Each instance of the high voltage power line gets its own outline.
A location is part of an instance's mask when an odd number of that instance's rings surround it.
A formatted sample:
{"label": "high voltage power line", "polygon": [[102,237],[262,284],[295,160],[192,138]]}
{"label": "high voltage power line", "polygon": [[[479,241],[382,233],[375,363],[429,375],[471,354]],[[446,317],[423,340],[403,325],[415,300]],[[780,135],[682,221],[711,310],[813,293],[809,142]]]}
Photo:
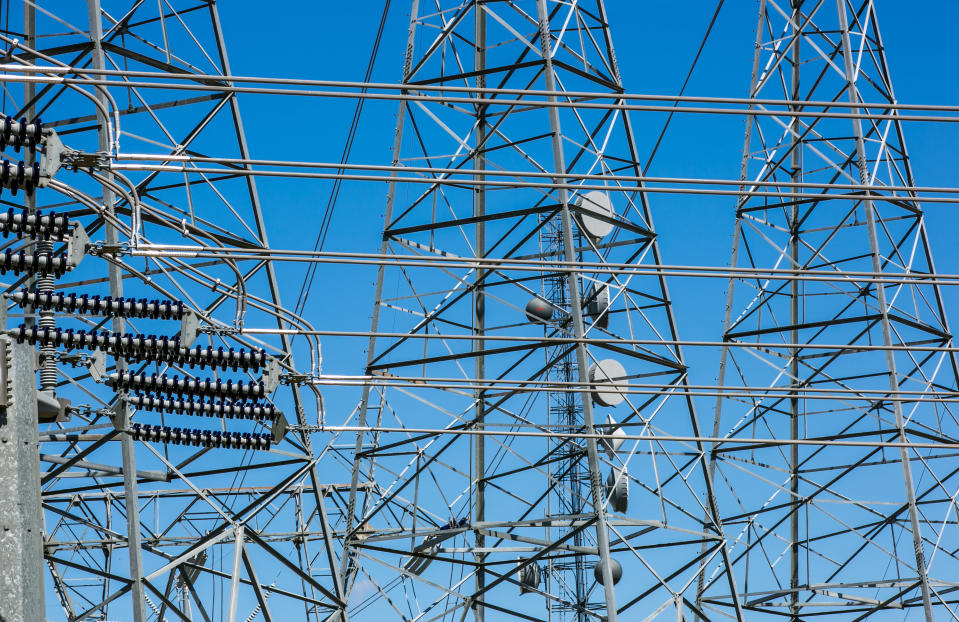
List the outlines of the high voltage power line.
{"label": "high voltage power line", "polygon": [[[1,335],[0,516],[0,567],[15,569],[0,596],[0,619],[41,619],[52,610],[65,619],[486,619],[566,620],[852,618],[956,619],[958,430],[959,370],[943,293],[959,276],[937,271],[922,206],[959,203],[959,187],[917,184],[904,138],[910,126],[959,122],[959,106],[897,101],[873,0],[759,1],[750,91],[745,98],[685,94],[728,5],[719,0],[678,95],[628,92],[612,42],[620,34],[603,1],[411,2],[402,80],[375,82],[373,69],[396,3],[384,3],[363,81],[233,75],[220,19],[227,6],[199,0],[109,3],[91,0],[79,8],[7,2],[0,68],[5,113],[0,119],[2,201],[0,271],[6,276]],[[742,117],[748,123],[738,178],[651,176],[638,154],[635,116],[668,113],[654,155],[675,115]],[[252,157],[239,103],[240,95],[354,104],[340,161]],[[730,197],[735,242],[728,267],[663,258],[652,204],[661,195]],[[687,339],[669,284],[726,279],[723,328],[707,339]],[[338,327],[306,303],[332,305],[339,294],[318,286],[326,271],[374,268],[372,326],[359,331],[345,306]],[[326,250],[324,240],[356,235],[342,216],[347,181],[385,188],[385,214],[374,248]],[[257,185],[267,180],[332,182],[322,219],[276,217]],[[392,162],[355,161],[363,105],[373,102],[397,105]],[[707,385],[686,352],[719,354],[718,380]],[[354,369],[323,370],[331,346],[367,358]],[[308,274],[294,304],[288,274],[301,267]],[[278,146],[290,121],[272,119]]]}

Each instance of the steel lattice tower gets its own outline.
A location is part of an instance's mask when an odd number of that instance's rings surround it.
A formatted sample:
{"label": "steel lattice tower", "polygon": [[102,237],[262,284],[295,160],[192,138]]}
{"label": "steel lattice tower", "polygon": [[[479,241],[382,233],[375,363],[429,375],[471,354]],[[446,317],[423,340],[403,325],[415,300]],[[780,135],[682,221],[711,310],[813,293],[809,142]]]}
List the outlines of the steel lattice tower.
{"label": "steel lattice tower", "polygon": [[[0,34],[6,55],[4,113],[10,119],[41,118],[66,144],[64,166],[50,183],[26,200],[27,213],[58,211],[86,230],[92,243],[83,262],[63,277],[7,276],[7,294],[24,289],[63,299],[47,306],[4,300],[9,330],[21,323],[41,348],[40,394],[73,401],[65,414],[39,424],[45,592],[26,595],[32,612],[44,620],[43,602],[67,619],[223,619],[272,618],[270,610],[298,611],[304,620],[331,619],[346,607],[327,503],[335,485],[321,481],[308,434],[281,435],[287,418],[301,426],[318,414],[318,393],[276,383],[291,371],[318,374],[318,342],[313,338],[294,349],[287,335],[259,335],[243,327],[308,328],[308,324],[283,308],[267,234],[270,226],[247,166],[248,148],[215,2],[91,2],[42,8],[23,2],[21,23],[13,2],[11,31]],[[206,393],[138,388],[155,375],[209,383]],[[81,331],[114,331],[112,346],[85,352],[63,341]],[[195,164],[209,153],[241,161],[222,175]],[[174,346],[198,331],[193,362]],[[210,252],[198,254],[171,252],[169,245],[204,245]],[[260,351],[271,365],[251,365],[241,357]],[[98,308],[68,295],[97,296]],[[173,307],[195,320],[192,329],[174,313]],[[263,381],[262,395],[239,391]],[[143,299],[140,311],[117,300]],[[52,251],[60,242],[26,242]],[[16,237],[4,241],[7,251],[25,242]],[[4,210],[17,204],[4,193]]]}
{"label": "steel lattice tower", "polygon": [[[412,0],[401,83],[370,83],[392,3],[384,9],[364,81],[233,74],[216,0],[89,0],[75,4],[19,0],[0,7],[0,622],[67,620],[549,620],[937,620],[957,617],[957,475],[959,368],[940,284],[957,285],[959,276],[936,273],[920,199],[957,203],[955,189],[923,188],[914,180],[903,128],[906,120],[956,121],[959,106],[898,105],[873,0],[760,0],[749,99],[627,93],[618,67],[605,0]],[[638,113],[744,115],[748,120],[740,175],[735,179],[647,177],[639,153]],[[737,197],[731,267],[668,265],[661,255],[649,197],[657,193]],[[286,141],[302,127],[285,119],[258,119],[274,159],[253,159],[239,101],[257,96],[356,104],[341,161],[323,161],[327,141]],[[722,339],[687,341],[680,336],[666,279],[729,278]],[[385,186],[383,232],[366,248],[354,213],[333,249],[323,247],[342,183]],[[335,296],[331,266],[374,271],[372,325],[311,326]],[[399,101],[391,166],[349,159],[365,101]],[[256,179],[311,180],[310,206],[327,183],[332,188],[315,247],[303,247],[300,206],[261,199]],[[718,386],[691,383],[683,345],[719,354]],[[714,403],[712,429],[701,429],[695,401]],[[323,373],[320,337],[334,341],[333,372]],[[690,80],[724,4],[720,0],[686,80]],[[293,310],[283,303],[307,265],[302,292]],[[328,415],[319,388],[335,392]]]}
{"label": "steel lattice tower", "polygon": [[[613,619],[673,611],[670,615],[694,615],[697,577],[706,560],[724,559],[719,523],[709,490],[704,448],[695,442],[626,443],[607,453],[592,434],[628,431],[700,436],[691,401],[682,396],[686,375],[664,278],[656,272],[624,275],[603,266],[661,264],[646,195],[618,179],[641,175],[630,119],[619,104],[591,109],[573,91],[623,93],[603,1],[571,3],[540,0],[535,3],[413,2],[403,82],[407,99],[399,108],[393,166],[410,167],[417,181],[396,180],[389,185],[365,390],[353,424],[359,425],[344,554],[350,584],[362,581],[369,595],[355,615],[439,616],[542,619]],[[621,362],[628,378],[602,383],[605,397],[595,404],[588,391],[589,369],[606,358]],[[626,470],[632,497],[627,511],[614,512],[605,482],[613,468]],[[625,578],[614,590],[607,574],[602,586],[592,578],[595,563],[610,556],[621,565]],[[530,300],[539,309],[553,306],[541,320],[526,315]],[[608,286],[609,309],[601,299]]]}
{"label": "steel lattice tower", "polygon": [[[787,2],[761,1],[750,98],[788,102],[788,111],[756,103],[746,133],[732,265],[746,273],[730,282],[719,384],[751,396],[717,400],[714,437],[771,437],[776,443],[715,445],[712,467],[742,604],[751,619],[883,619],[894,609],[897,619],[945,619],[954,614],[957,536],[948,516],[955,511],[956,474],[953,450],[922,448],[921,443],[955,443],[959,431],[951,405],[938,398],[957,389],[957,370],[951,335],[935,271],[898,111],[873,1]],[[702,601],[726,612],[733,606],[718,568],[708,573]]]}

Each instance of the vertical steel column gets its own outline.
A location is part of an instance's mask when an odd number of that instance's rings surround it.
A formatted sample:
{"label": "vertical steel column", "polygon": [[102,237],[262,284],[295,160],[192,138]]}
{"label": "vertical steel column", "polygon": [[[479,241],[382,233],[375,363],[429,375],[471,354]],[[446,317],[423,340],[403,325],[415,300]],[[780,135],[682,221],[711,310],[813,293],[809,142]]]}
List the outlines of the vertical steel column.
{"label": "vertical steel column", "polygon": [[[325,497],[320,491],[320,479],[317,469],[314,465],[309,471],[314,497],[320,517],[327,559],[337,598],[346,603],[345,586],[341,575],[337,571],[332,542],[332,530],[329,524],[325,504]],[[254,175],[248,175],[246,181],[256,227],[256,232],[260,242],[264,247],[270,247]],[[216,3],[214,1],[209,3],[209,7],[222,73],[228,79],[232,74]],[[228,95],[235,133],[241,158],[248,160],[250,156],[238,102],[235,94]],[[267,262],[265,267],[271,296],[277,308],[283,308],[275,270],[271,262]],[[291,385],[298,425],[307,426],[299,385]],[[282,348],[285,353],[292,353],[291,341],[288,334],[282,332],[280,336]],[[312,445],[308,432],[303,432],[301,438],[304,446],[312,457]],[[339,620],[346,622],[348,617],[344,607],[339,613]],[[277,316],[277,328],[284,329],[283,320]]]}
{"label": "vertical steel column", "polygon": [[[757,20],[753,62],[750,82],[749,97],[755,100],[758,89],[759,67],[761,58],[763,29],[766,12],[766,0],[760,0]],[[741,184],[739,190],[745,193],[747,185],[749,158],[753,127],[756,117],[752,114],[747,115],[740,175]],[[734,228],[730,267],[734,269],[738,261],[742,227],[741,209],[748,199],[748,195],[742,194],[738,200],[736,218]],[[727,574],[734,606],[739,620],[745,619],[738,596],[733,565],[725,541],[723,547],[723,557],[727,567]],[[724,341],[731,327],[735,288],[735,277],[730,277],[727,288],[723,325],[723,335]],[[717,381],[717,386],[724,386],[730,348],[724,345],[721,349]],[[714,407],[714,425],[712,431],[713,438],[719,437],[722,411],[723,395],[717,394]],[[705,585],[704,576],[700,575],[697,593],[697,605],[701,604]],[[709,463],[707,482],[711,482],[715,474],[715,459],[714,454]],[[750,112],[755,106],[752,102],[749,106]],[[716,504],[714,495],[712,504]],[[715,511],[718,517],[718,505]],[[748,579],[744,588],[748,588]],[[699,621],[704,619],[698,616]]]}
{"label": "vertical steel column", "polygon": [[[892,344],[892,333],[885,293],[885,285],[876,283],[876,294],[880,315],[881,329],[887,366],[895,420],[899,435],[901,464],[910,517],[912,536],[918,576],[921,588],[925,618],[927,622],[934,622],[929,584],[922,542],[918,512],[908,448],[904,445],[909,442],[906,434],[899,391],[899,382],[894,352],[890,348]],[[856,69],[853,59],[845,0],[836,0],[842,37],[842,46],[849,101],[853,105],[861,103],[856,83]],[[850,109],[851,114],[856,115],[852,120],[860,182],[864,186],[872,185],[869,173],[859,107]],[[869,198],[870,193],[867,189],[864,201],[873,272],[877,275],[883,273],[879,250],[874,202]]]}
{"label": "vertical steel column", "polygon": [[[23,15],[24,29],[24,42],[27,47],[33,49],[37,49],[36,40],[36,6],[31,2],[24,2],[24,11]],[[24,83],[24,102],[29,104],[24,110],[24,114],[29,121],[33,121],[35,109],[33,102],[36,92],[36,83],[29,81]],[[30,195],[24,194],[24,202],[27,209],[36,209],[36,194]],[[25,162],[30,163],[34,156],[29,150],[25,149]]]}
{"label": "vertical steel column", "polygon": [[[57,381],[57,372],[55,360],[56,347],[40,347],[41,358],[40,373],[40,388],[44,391],[55,392]],[[24,2],[24,36],[26,47],[36,49],[36,8],[33,3]],[[29,103],[24,110],[24,117],[30,121],[34,120],[35,112],[33,101],[36,91],[36,83],[26,82],[24,86],[24,100]],[[52,274],[39,274],[29,280],[34,281],[37,290],[50,293],[54,289],[55,279]],[[38,326],[42,328],[55,329],[54,313],[49,310],[41,310],[38,314]],[[36,191],[29,195],[24,192],[24,207],[30,211],[36,211]],[[37,252],[52,252],[55,246],[51,240],[42,240],[35,243]],[[24,149],[24,161],[27,166],[32,164],[36,156],[33,152]]]}
{"label": "vertical steel column", "polygon": [[[893,109],[888,112],[897,118],[893,121],[896,133],[899,139],[899,147],[903,157],[902,166],[905,173],[906,186],[916,187],[915,178],[912,171],[911,163],[898,110]],[[920,216],[920,233],[924,255],[930,274],[936,274],[935,262],[931,252],[924,220],[924,216]],[[937,283],[933,288],[937,311],[945,333],[949,335],[953,334],[951,330],[940,288]],[[890,102],[894,104],[898,103],[895,94],[891,81],[889,67],[884,53],[879,58],[884,86]],[[885,50],[875,10],[872,10],[870,21],[878,49]],[[954,376],[959,377],[959,361],[954,350],[946,353],[949,358]],[[948,345],[951,349],[953,345],[951,337]],[[913,192],[909,194],[915,198],[917,193]]]}
{"label": "vertical steel column", "polygon": [[[795,622],[799,621],[799,515],[801,504],[799,496],[799,444],[793,443],[790,448],[790,491],[791,495],[790,534],[790,605],[791,619]],[[791,46],[791,101],[796,102],[800,100],[801,36],[801,10],[802,0],[794,0],[791,20],[793,40]],[[799,366],[798,362],[799,350],[798,346],[790,349],[790,385],[793,390],[790,400],[790,438],[794,441],[799,438]],[[790,154],[791,182],[796,183],[802,181],[801,160],[802,143],[799,128],[799,117],[795,115],[790,118]],[[794,198],[790,210],[790,255],[791,269],[799,269],[799,200]],[[790,333],[790,342],[796,345],[799,341],[798,325],[800,320],[799,299],[799,279],[791,279],[790,284],[790,323],[793,328]],[[789,109],[796,114],[802,108],[797,104],[792,104]]]}
{"label": "vertical steel column", "polygon": [[228,622],[236,622],[237,618],[237,613],[240,578],[240,568],[243,554],[244,532],[244,527],[241,523],[234,527],[234,550],[229,599],[227,606],[228,618]]}
{"label": "vertical steel column", "polygon": [[[476,141],[473,154],[474,178],[478,183],[474,187],[474,217],[479,219],[475,226],[475,254],[478,259],[485,258],[485,225],[486,190],[484,186],[486,161],[486,103],[476,106]],[[482,433],[471,436],[475,444],[474,453],[475,489],[474,524],[485,521],[485,473],[486,469],[485,450],[485,437]],[[486,63],[486,15],[480,0],[474,0],[474,33],[476,86],[481,89],[486,87],[485,75]],[[482,353],[485,349],[485,341],[481,338],[474,340],[474,352],[480,353],[475,359],[475,374],[478,387],[475,393],[475,428],[482,431],[484,427],[486,404],[485,391],[481,384],[485,377],[485,358]],[[480,551],[474,554],[477,563],[475,584],[477,596],[474,603],[474,617],[477,622],[483,622],[485,615],[483,604],[485,587],[484,553],[481,549],[485,546],[485,537],[480,529],[475,529],[475,547]],[[484,283],[486,272],[482,267],[477,267],[475,275],[475,284],[473,294],[473,333],[479,337],[485,335],[485,312]],[[484,98],[485,94],[477,92],[477,98]]]}
{"label": "vertical steel column", "polygon": [[[591,494],[593,507],[596,518],[596,536],[602,571],[608,622],[617,622],[617,615],[614,587],[612,577],[603,485],[599,469],[597,445],[588,375],[588,361],[584,339],[585,333],[579,289],[579,275],[572,266],[576,260],[567,190],[560,186],[558,193],[562,208],[561,212],[564,252],[564,261],[569,271],[568,288],[574,335],[577,341],[576,354],[585,431],[589,435],[586,440]],[[549,18],[545,0],[537,0],[541,51],[543,56],[546,89],[551,92],[557,91],[552,59]],[[549,106],[549,114],[555,173],[565,175],[566,169],[562,143],[562,135],[558,106]],[[556,177],[553,183],[566,184],[566,177]],[[550,95],[547,99],[552,105],[558,101],[556,95]]]}
{"label": "vertical steel column", "polygon": [[[361,429],[356,434],[350,490],[345,520],[343,551],[340,562],[340,572],[342,580],[346,582],[349,571],[349,557],[348,552],[354,519],[359,471],[359,461],[357,457],[361,452],[364,433]],[[370,366],[375,356],[376,335],[378,327],[386,265],[382,263],[378,266],[374,295],[374,306],[372,314],[366,366]],[[408,82],[412,65],[419,0],[412,0],[410,10],[410,21],[402,80],[404,84]],[[394,137],[392,166],[399,166],[403,132],[406,116],[406,104],[402,101],[398,107],[396,132]],[[397,182],[395,178],[388,183],[386,202],[384,213],[384,231],[391,221]],[[368,382],[363,386],[359,409],[358,426],[362,428],[366,426],[371,386]],[[389,249],[389,240],[384,236],[380,249],[380,255],[386,255]],[[400,92],[405,95],[409,92],[405,89]]]}
{"label": "vertical steel column", "polygon": [[[117,426],[121,431],[121,445],[128,544],[133,614],[134,622],[146,622],[145,599],[141,550],[139,505],[135,459],[135,447],[133,437],[128,432],[130,411],[125,401],[118,400]],[[88,0],[88,13],[91,39],[93,46],[92,57],[94,68],[98,70],[106,70],[102,39],[102,30],[100,0]],[[105,182],[102,186],[104,210],[112,217],[105,220],[104,231],[106,243],[114,247],[118,242],[118,231],[113,223],[115,194]],[[110,294],[113,298],[123,297],[123,286],[121,268],[114,263],[110,263],[108,270]],[[108,125],[109,121],[97,107],[99,150],[108,153],[111,148],[109,141]],[[125,322],[122,317],[114,317],[113,330],[118,333],[124,333]],[[96,96],[106,111],[111,104],[101,89],[96,89]],[[126,369],[126,362],[120,357],[116,357],[116,370],[120,372]],[[110,171],[103,171],[106,179],[113,179]]]}
{"label": "vertical steel column", "polygon": [[33,348],[26,344],[17,344],[3,335],[0,339],[0,394],[5,396],[6,405],[0,406],[0,620],[7,622],[42,622],[45,618],[43,579],[43,559],[37,414],[35,361]]}

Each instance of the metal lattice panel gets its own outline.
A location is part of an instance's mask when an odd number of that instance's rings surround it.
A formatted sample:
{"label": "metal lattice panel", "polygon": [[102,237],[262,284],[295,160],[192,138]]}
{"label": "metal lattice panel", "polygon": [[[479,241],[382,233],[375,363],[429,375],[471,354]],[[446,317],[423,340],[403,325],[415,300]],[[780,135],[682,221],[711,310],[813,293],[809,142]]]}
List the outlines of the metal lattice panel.
{"label": "metal lattice panel", "polygon": [[[271,610],[298,611],[307,619],[324,619],[345,605],[326,507],[333,487],[319,480],[309,437],[284,433],[287,415],[302,425],[317,402],[314,393],[277,383],[290,369],[318,372],[317,342],[303,345],[298,367],[287,337],[243,335],[244,324],[304,327],[303,322],[282,307],[260,202],[253,176],[205,174],[187,160],[210,154],[249,158],[216,5],[208,2],[93,2],[43,8],[23,3],[24,22],[0,37],[9,64],[21,67],[27,85],[6,91],[6,118],[39,118],[62,139],[66,160],[54,179],[27,198],[27,210],[52,208],[83,227],[92,242],[84,261],[64,275],[7,277],[8,292],[28,291],[12,298],[8,328],[24,323],[14,338],[40,344],[40,395],[70,400],[69,409],[39,426],[47,603],[70,619],[179,619],[271,615]],[[215,256],[203,258],[153,250],[157,244],[209,244]],[[28,237],[8,238],[6,249],[61,248],[49,235],[33,243]],[[161,165],[144,165],[135,154],[147,153]],[[252,256],[236,260],[236,248]],[[192,93],[182,85],[201,85]]]}
{"label": "metal lattice panel", "polygon": [[[402,336],[373,339],[367,369],[370,380],[355,423],[377,429],[357,437],[355,480],[373,482],[373,489],[353,495],[346,538],[354,577],[377,587],[357,613],[414,616],[419,612],[471,612],[478,618],[510,612],[532,619],[592,619],[644,615],[664,606],[691,611],[701,559],[722,557],[713,510],[705,506],[705,455],[697,443],[626,443],[609,452],[584,433],[621,431],[697,435],[693,406],[680,395],[686,369],[677,347],[666,283],[656,274],[622,276],[605,265],[660,263],[645,193],[625,190],[618,176],[641,175],[630,123],[625,110],[578,107],[573,91],[623,92],[602,3],[540,3],[413,3],[404,85],[415,100],[401,104],[393,164],[417,169],[430,183],[393,183],[389,191],[372,331]],[[607,403],[583,398],[577,387],[589,381],[588,369],[609,358],[622,365],[626,376],[606,385]],[[632,492],[628,512],[612,511],[604,484],[610,470],[626,466]],[[608,549],[628,579],[608,591],[594,579],[593,568]],[[443,87],[499,88],[496,93],[453,105],[431,100],[460,94]],[[623,394],[630,383],[654,383],[668,390],[662,395]],[[540,320],[526,315],[530,300],[553,307]],[[452,173],[459,169],[476,171],[463,183]],[[602,288],[608,288],[608,309],[599,309]],[[534,586],[526,568],[539,566]]]}
{"label": "metal lattice panel", "polygon": [[[745,399],[720,399],[716,411],[715,435],[729,438],[759,436],[785,441],[779,445],[717,444],[714,451],[715,480],[742,600],[756,619],[821,615],[860,619],[894,608],[911,618],[941,619],[948,614],[956,574],[955,531],[944,518],[954,509],[955,452],[902,445],[925,441],[954,442],[959,432],[952,406],[937,399],[957,389],[957,368],[939,286],[925,281],[935,273],[921,208],[914,192],[901,188],[915,186],[901,122],[883,103],[896,103],[873,2],[782,3],[768,0],[761,5],[751,98],[787,100],[796,116],[753,116],[748,126],[743,167],[743,189],[768,191],[765,196],[744,195],[738,204],[733,261],[735,268],[796,271],[795,276],[742,278],[731,281],[720,383],[729,388],[751,387],[755,394]],[[705,587],[704,601],[725,610],[731,603],[718,567]],[[824,112],[843,112],[835,118],[802,114],[806,101],[824,102]],[[800,444],[809,439],[827,440],[827,444]],[[852,105],[838,111],[828,101]],[[860,118],[891,113],[889,118]]]}
{"label": "metal lattice panel", "polygon": [[[41,620],[424,620],[938,620],[956,617],[959,374],[944,295],[958,275],[937,273],[921,203],[957,203],[955,188],[919,186],[913,176],[903,125],[957,122],[959,106],[897,103],[873,0],[760,0],[749,97],[685,94],[699,65],[710,65],[709,89],[728,81],[713,61],[737,56],[722,31],[755,9],[718,0],[679,95],[663,95],[654,75],[671,71],[697,6],[664,3],[685,29],[640,36],[659,23],[642,2],[607,7],[645,21],[618,27],[603,0],[387,0],[370,50],[352,42],[361,11],[324,2],[291,10],[343,31],[312,42],[306,77],[234,75],[214,0],[90,0],[78,4],[23,1],[0,4],[0,332],[0,567],[0,621]],[[273,49],[246,55],[261,72],[295,70],[302,43],[282,6],[260,13],[229,4]],[[724,142],[720,119],[748,120],[740,175],[704,180]],[[714,212],[682,222],[687,197],[736,210],[733,249],[712,257]],[[642,38],[642,67],[643,93],[626,92],[611,38],[618,32]],[[660,193],[684,198],[667,223],[673,266],[663,260],[650,201]],[[668,154],[680,137],[670,165],[695,169],[694,177],[650,177],[636,143]],[[269,103],[255,127],[272,159],[252,158],[238,98]],[[406,26],[404,66],[373,83],[378,49]],[[332,79],[350,51],[371,54],[363,83]],[[676,306],[699,324],[696,341],[680,336],[667,280],[680,279]],[[709,335],[705,320],[724,303],[702,281],[728,283],[723,334]],[[355,107],[342,153],[330,154],[344,103]],[[371,154],[393,140],[390,166]],[[703,405],[715,406],[710,430],[700,424]],[[329,371],[323,372],[320,338],[329,339]],[[381,129],[397,103],[395,136]],[[300,122],[296,102],[309,102],[309,122]],[[373,303],[372,327],[355,310]],[[382,114],[360,123],[365,102]],[[382,228],[368,214],[385,206]],[[697,348],[691,370],[682,348]]]}

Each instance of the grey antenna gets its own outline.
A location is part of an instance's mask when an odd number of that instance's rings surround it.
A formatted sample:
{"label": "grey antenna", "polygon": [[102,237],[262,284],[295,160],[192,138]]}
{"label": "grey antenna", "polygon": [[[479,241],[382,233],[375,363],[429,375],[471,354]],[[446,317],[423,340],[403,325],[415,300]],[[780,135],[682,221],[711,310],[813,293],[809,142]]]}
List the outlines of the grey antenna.
{"label": "grey antenna", "polygon": [[609,503],[611,508],[618,513],[625,513],[628,508],[629,486],[629,477],[625,467],[621,468],[614,467],[610,471],[606,481],[607,493],[610,499]]}
{"label": "grey antenna", "polygon": [[534,592],[539,589],[541,581],[541,570],[539,565],[535,563],[529,563],[522,559],[517,562],[520,567],[518,581],[520,584],[520,594],[524,594]]}

